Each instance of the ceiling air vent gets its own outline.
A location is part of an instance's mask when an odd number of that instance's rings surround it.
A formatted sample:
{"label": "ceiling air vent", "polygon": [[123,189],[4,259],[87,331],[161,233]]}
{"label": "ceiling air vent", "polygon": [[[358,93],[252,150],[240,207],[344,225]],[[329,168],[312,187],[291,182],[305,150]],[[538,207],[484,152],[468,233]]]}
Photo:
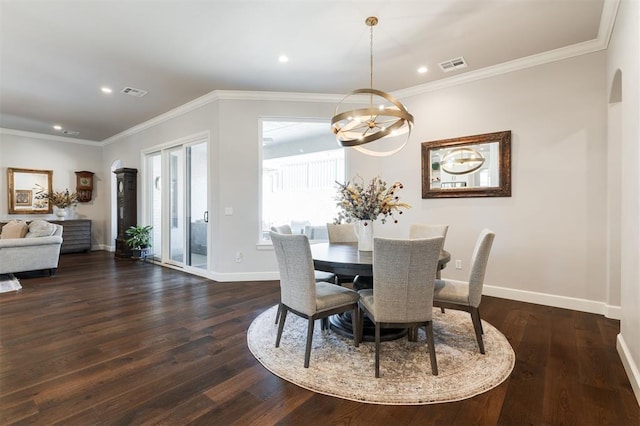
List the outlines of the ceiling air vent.
{"label": "ceiling air vent", "polygon": [[121,90],[121,93],[136,97],[141,97],[145,96],[148,92],[144,90],[134,88],[130,87],[126,87]]}
{"label": "ceiling air vent", "polygon": [[78,136],[79,134],[79,132],[77,131],[66,130],[62,130],[62,133],[66,135],[74,136]]}
{"label": "ceiling air vent", "polygon": [[467,64],[462,56],[457,58],[441,62],[439,65],[442,70],[442,71],[447,72],[453,71],[459,69],[466,68]]}

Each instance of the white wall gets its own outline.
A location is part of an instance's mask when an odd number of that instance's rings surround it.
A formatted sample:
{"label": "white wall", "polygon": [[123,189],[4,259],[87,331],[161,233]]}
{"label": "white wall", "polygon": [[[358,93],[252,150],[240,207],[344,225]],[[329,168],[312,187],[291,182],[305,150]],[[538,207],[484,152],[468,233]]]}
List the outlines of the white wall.
{"label": "white wall", "polygon": [[640,90],[638,79],[640,75],[640,2],[631,0],[623,0],[620,5],[613,33],[607,54],[607,83],[610,90],[615,90],[614,77],[619,70],[622,78],[621,102],[610,104],[610,116],[616,117],[612,125],[618,125],[621,129],[614,129],[610,134],[619,135],[620,143],[611,146],[609,153],[615,163],[620,165],[623,184],[619,194],[612,202],[619,202],[618,208],[614,205],[609,208],[618,214],[610,218],[610,229],[616,230],[616,221],[619,221],[620,239],[612,238],[613,244],[620,244],[614,249],[620,254],[619,275],[621,286],[621,329],[618,339],[618,351],[628,374],[637,399],[640,403],[640,275],[640,233],[640,174],[637,167],[640,162]]}
{"label": "white wall", "polygon": [[96,143],[79,143],[70,138],[65,138],[22,132],[2,130],[0,136],[0,220],[22,218],[31,220],[38,218],[57,220],[56,215],[8,215],[7,168],[21,168],[45,170],[53,170],[53,191],[63,191],[68,188],[72,193],[76,189],[76,178],[75,171],[87,170],[94,172],[94,188],[91,201],[87,203],[78,203],[73,214],[67,217],[82,219],[87,218],[92,220],[92,245],[94,249],[103,249],[105,224],[109,195],[104,189],[103,182],[110,180],[102,171],[102,148]]}
{"label": "white wall", "polygon": [[[401,217],[400,225],[377,226],[377,234],[392,235],[404,233],[411,222],[445,223],[450,225],[445,245],[454,258],[464,261],[461,272],[449,265],[442,275],[456,279],[467,279],[468,264],[476,237],[483,227],[491,228],[496,234],[485,283],[491,287],[487,293],[554,305],[569,304],[579,309],[605,313],[605,241],[606,159],[605,53],[595,53],[412,97],[404,101],[417,120],[410,144],[398,154],[375,162],[361,155],[352,164],[352,169],[365,177],[380,173],[388,180],[400,180],[406,185],[401,197],[414,207]],[[512,130],[512,198],[421,199],[421,142],[504,130]],[[554,295],[550,299],[530,292]]]}

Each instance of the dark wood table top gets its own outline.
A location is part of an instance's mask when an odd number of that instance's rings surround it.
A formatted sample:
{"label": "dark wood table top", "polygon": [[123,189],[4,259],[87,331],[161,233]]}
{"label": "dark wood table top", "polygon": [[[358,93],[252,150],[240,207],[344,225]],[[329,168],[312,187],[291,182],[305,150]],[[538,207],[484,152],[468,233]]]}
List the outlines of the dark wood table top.
{"label": "dark wood table top", "polygon": [[[373,267],[373,252],[358,251],[357,247],[357,243],[320,243],[311,245],[311,250],[314,261],[314,268],[317,270],[327,271],[342,275],[358,275],[368,277],[373,276],[372,265]],[[439,260],[439,269],[443,269],[450,260],[451,257],[449,252],[442,249]]]}

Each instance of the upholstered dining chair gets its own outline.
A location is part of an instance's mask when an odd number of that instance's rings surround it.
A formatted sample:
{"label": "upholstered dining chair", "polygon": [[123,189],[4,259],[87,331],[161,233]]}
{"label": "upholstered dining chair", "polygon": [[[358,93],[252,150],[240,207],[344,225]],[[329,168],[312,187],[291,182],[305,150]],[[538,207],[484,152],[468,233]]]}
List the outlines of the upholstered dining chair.
{"label": "upholstered dining chair", "polygon": [[[331,272],[314,270],[314,277],[316,282],[329,282],[337,284],[341,284],[340,283],[337,276]],[[292,235],[293,233],[291,228],[288,224],[284,224],[279,226],[272,226],[270,231],[276,232],[281,234]],[[278,323],[279,318],[281,313],[281,309],[279,306],[274,323]],[[328,322],[324,320],[323,324],[323,328],[328,326]]]}
{"label": "upholstered dining chair", "polygon": [[281,310],[275,346],[279,347],[284,326],[288,311],[308,320],[304,367],[309,368],[310,356],[315,320],[352,310],[353,324],[354,345],[358,346],[357,330],[358,311],[357,304],[359,297],[358,293],[352,290],[326,282],[315,282],[313,268],[313,261],[308,239],[305,235],[289,235],[272,232],[270,233],[277,259],[280,275],[281,300],[280,305]]}
{"label": "upholstered dining chair", "polygon": [[337,224],[327,223],[328,238],[330,243],[352,243],[358,241],[357,235],[353,223]]}
{"label": "upholstered dining chair", "polygon": [[[353,223],[338,224],[330,223],[326,223],[327,229],[329,243],[358,243],[358,238]],[[358,278],[354,276],[339,274],[336,277],[336,282],[341,285],[344,283],[352,283]]]}
{"label": "upholstered dining chair", "polygon": [[446,239],[448,229],[448,225],[422,224],[411,224],[409,230],[409,239],[430,238],[440,236]]}
{"label": "upholstered dining chair", "polygon": [[[447,234],[449,225],[427,224],[411,224],[409,231],[409,239],[429,238],[441,236],[446,239]],[[441,270],[442,269],[438,268],[436,275],[437,280],[441,278]],[[444,313],[445,309],[441,307],[441,312]]]}
{"label": "upholstered dining chair", "polygon": [[[336,275],[330,272],[322,271],[318,271],[314,271],[315,276],[315,280],[318,282],[322,281],[329,282],[337,283]],[[270,231],[276,232],[282,234],[287,234],[291,235],[292,231],[291,227],[287,224],[277,226],[272,226]]]}
{"label": "upholstered dining chair", "polygon": [[483,333],[479,308],[481,303],[483,284],[490,251],[495,235],[490,229],[483,229],[478,238],[471,258],[469,278],[467,282],[453,281],[442,279],[436,279],[433,300],[434,307],[435,306],[457,310],[462,310],[470,313],[476,336],[480,352],[484,355],[485,351],[482,335]]}
{"label": "upholstered dining chair", "polygon": [[364,313],[370,318],[375,327],[375,377],[380,378],[380,327],[408,328],[425,327],[432,374],[438,375],[432,324],[433,292],[438,261],[444,240],[443,236],[426,239],[402,240],[375,237],[374,241],[373,258],[373,289],[360,290],[358,340],[362,339]]}

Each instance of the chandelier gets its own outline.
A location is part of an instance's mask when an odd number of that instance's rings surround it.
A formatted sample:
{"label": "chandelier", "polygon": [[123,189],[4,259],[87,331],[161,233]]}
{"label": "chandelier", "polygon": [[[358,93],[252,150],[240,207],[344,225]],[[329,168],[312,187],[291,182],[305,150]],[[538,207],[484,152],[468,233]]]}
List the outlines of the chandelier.
{"label": "chandelier", "polygon": [[[370,88],[357,89],[350,92],[344,97],[336,107],[331,123],[331,127],[339,144],[344,147],[352,147],[365,154],[375,156],[387,156],[399,152],[406,144],[409,138],[414,118],[398,100],[389,94],[373,88],[373,28],[378,22],[378,18],[372,16],[365,20],[366,25],[370,27]],[[358,101],[361,105],[347,111],[340,112],[346,100],[355,95],[360,95],[356,101],[348,102],[351,106]],[[382,139],[386,140],[378,143],[382,149],[378,150],[369,149],[361,146]]]}

